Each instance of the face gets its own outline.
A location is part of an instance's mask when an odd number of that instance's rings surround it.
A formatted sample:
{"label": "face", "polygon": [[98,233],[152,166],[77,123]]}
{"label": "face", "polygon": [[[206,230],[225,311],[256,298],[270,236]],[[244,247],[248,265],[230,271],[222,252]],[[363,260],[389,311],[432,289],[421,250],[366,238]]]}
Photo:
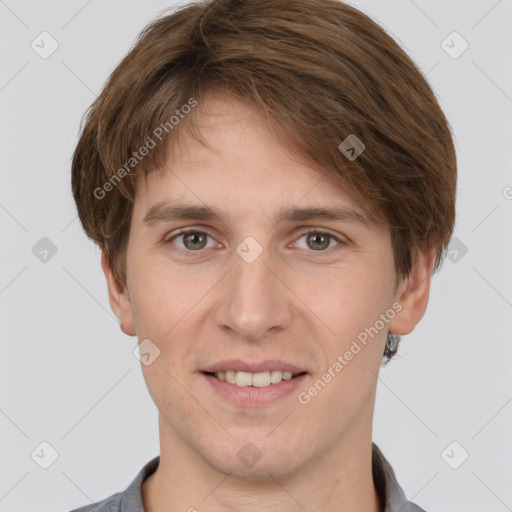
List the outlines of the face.
{"label": "face", "polygon": [[[405,287],[397,287],[389,229],[365,219],[360,205],[334,174],[293,159],[279,146],[260,114],[244,104],[218,96],[210,96],[197,107],[201,130],[212,149],[201,145],[183,131],[164,167],[139,177],[127,253],[127,284],[112,305],[125,329],[145,341],[151,363],[142,367],[147,386],[160,414],[160,437],[197,455],[199,463],[232,474],[257,479],[269,474],[285,475],[315,463],[342,443],[352,442],[371,429],[376,383],[388,330],[404,313],[396,303]],[[315,209],[333,210],[338,216],[318,215]]]}

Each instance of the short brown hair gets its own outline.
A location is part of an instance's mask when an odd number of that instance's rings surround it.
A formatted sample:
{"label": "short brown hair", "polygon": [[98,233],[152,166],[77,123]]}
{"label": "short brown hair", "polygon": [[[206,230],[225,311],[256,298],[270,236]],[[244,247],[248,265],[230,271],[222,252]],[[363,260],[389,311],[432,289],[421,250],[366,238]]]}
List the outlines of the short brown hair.
{"label": "short brown hair", "polygon": [[[435,248],[435,270],[439,267],[453,230],[455,215],[456,157],[449,124],[423,74],[389,34],[362,12],[338,0],[213,0],[191,3],[151,23],[142,31],[136,44],[111,75],[101,93],[88,110],[72,161],[72,188],[82,226],[88,236],[104,250],[117,281],[126,284],[126,251],[136,184],[134,169],[145,173],[159,166],[165,157],[168,139],[177,133],[169,119],[183,106],[202,99],[209,91],[225,92],[262,110],[293,152],[338,174],[345,184],[356,193],[367,212],[390,226],[397,275],[407,277],[418,251]],[[365,150],[354,160],[343,154],[338,145],[352,134],[364,144]],[[157,143],[139,162],[134,156],[150,140],[158,127],[167,127]],[[195,110],[191,110],[179,127],[187,126],[191,134],[204,143],[195,123]],[[389,360],[396,352],[399,338],[389,335],[385,355]]]}

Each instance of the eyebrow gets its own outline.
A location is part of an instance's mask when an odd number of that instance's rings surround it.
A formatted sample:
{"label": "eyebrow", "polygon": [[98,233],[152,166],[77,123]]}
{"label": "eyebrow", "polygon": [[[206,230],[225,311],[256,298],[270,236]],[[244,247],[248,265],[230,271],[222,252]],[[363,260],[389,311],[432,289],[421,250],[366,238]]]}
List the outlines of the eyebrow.
{"label": "eyebrow", "polygon": [[[143,220],[143,224],[150,226],[156,226],[173,221],[216,221],[224,224],[228,224],[228,218],[222,210],[211,206],[179,204],[171,204],[163,202],[159,202],[149,208]],[[363,213],[350,208],[342,207],[330,207],[310,206],[308,207],[292,207],[288,209],[281,209],[278,214],[276,219],[275,224],[285,221],[292,222],[297,222],[314,220],[318,219],[361,224],[367,227],[371,227],[374,223],[368,216]]]}

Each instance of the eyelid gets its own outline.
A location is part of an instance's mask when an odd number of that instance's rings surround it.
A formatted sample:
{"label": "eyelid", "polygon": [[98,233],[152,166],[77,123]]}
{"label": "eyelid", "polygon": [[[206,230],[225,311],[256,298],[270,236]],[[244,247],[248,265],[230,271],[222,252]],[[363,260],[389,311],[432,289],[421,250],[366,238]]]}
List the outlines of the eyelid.
{"label": "eyelid", "polygon": [[312,234],[317,234],[326,235],[333,240],[338,243],[333,247],[323,250],[316,251],[311,249],[299,249],[303,251],[306,251],[316,257],[316,256],[320,257],[323,255],[331,254],[339,249],[344,246],[348,244],[348,240],[343,237],[334,234],[327,230],[320,228],[312,228],[306,231],[301,231],[299,235],[295,238],[294,244],[303,237]]}
{"label": "eyelid", "polygon": [[210,228],[199,226],[185,226],[187,227],[180,228],[171,232],[166,234],[163,239],[163,243],[169,242],[183,234],[194,233],[198,233],[205,234],[211,238],[214,238],[208,231]]}
{"label": "eyelid", "polygon": [[[162,242],[165,245],[170,244],[177,238],[185,234],[192,233],[196,233],[203,234],[210,238],[218,243],[217,240],[204,229],[197,226],[193,227],[188,226],[180,229],[176,232],[170,236],[165,236]],[[184,252],[189,255],[196,253],[198,255],[204,252],[204,249],[195,251],[187,250],[183,249],[177,246],[174,250],[178,252]]]}
{"label": "eyelid", "polygon": [[305,231],[300,230],[300,235],[297,237],[300,238],[305,235],[310,234],[322,234],[327,235],[332,238],[341,243],[348,243],[348,239],[342,235],[332,233],[330,230],[322,228],[317,228],[313,227]]}

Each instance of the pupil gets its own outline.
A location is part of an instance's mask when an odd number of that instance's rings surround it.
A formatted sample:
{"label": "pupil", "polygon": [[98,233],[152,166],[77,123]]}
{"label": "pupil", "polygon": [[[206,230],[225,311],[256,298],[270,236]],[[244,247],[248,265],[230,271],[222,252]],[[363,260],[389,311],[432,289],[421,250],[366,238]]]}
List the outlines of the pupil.
{"label": "pupil", "polygon": [[[330,237],[321,234],[315,233],[316,234],[312,234],[313,240],[318,241],[319,238],[320,240],[320,244],[319,246],[317,243],[316,248],[324,248],[328,247],[329,243],[328,238]],[[314,243],[312,248],[315,248]],[[323,240],[324,243],[323,244],[322,241]],[[327,240],[327,243],[325,243],[326,242]]]}
{"label": "pupil", "polygon": [[187,234],[185,239],[188,241],[192,241],[192,247],[188,247],[191,248],[201,248],[204,244],[204,236],[200,234],[196,233],[190,233],[188,234]]}

